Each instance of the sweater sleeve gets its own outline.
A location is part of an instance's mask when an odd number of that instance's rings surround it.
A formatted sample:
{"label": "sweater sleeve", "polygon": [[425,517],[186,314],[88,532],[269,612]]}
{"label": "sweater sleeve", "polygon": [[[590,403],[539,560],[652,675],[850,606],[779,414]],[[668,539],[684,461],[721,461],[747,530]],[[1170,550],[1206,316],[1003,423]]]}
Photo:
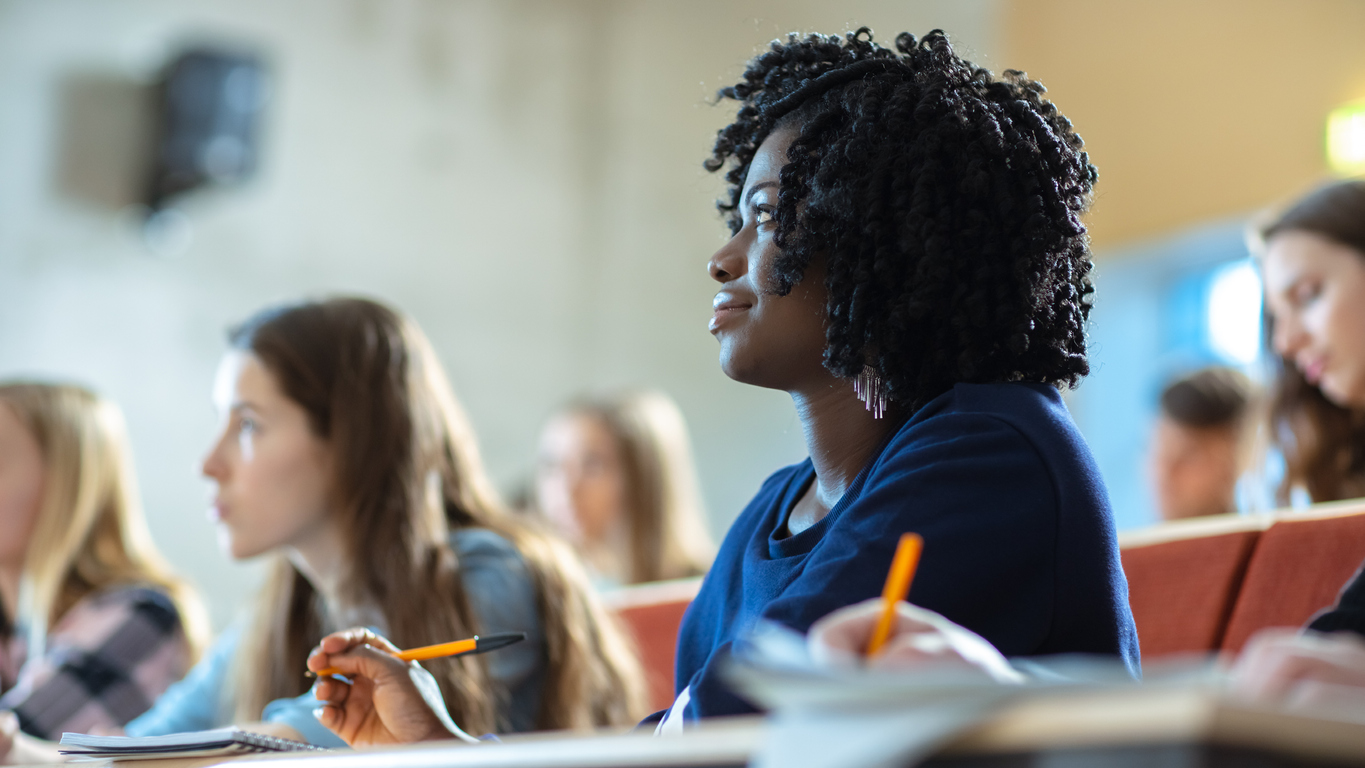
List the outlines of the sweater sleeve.
{"label": "sweater sleeve", "polygon": [[[1054,607],[1054,568],[1057,534],[1057,502],[1053,479],[1040,456],[1016,429],[994,416],[955,413],[916,431],[909,441],[891,444],[872,468],[862,488],[853,487],[827,517],[817,525],[783,541],[770,542],[770,549],[803,549],[803,538],[817,539],[776,596],[763,607],[759,617],[805,632],[813,622],[837,608],[879,595],[901,533],[918,532],[926,543],[909,599],[981,634],[1006,655],[1027,654],[1045,640]],[[689,719],[753,711],[727,689],[717,669],[731,644],[719,644],[687,683],[690,688]],[[746,562],[745,582],[763,569],[751,569]],[[743,590],[744,583],[723,587]]]}
{"label": "sweater sleeve", "polygon": [[1344,587],[1335,606],[1313,618],[1306,629],[1322,632],[1349,631],[1365,636],[1365,562],[1349,583]]}
{"label": "sweater sleeve", "polygon": [[170,686],[147,711],[127,724],[124,730],[127,736],[156,736],[215,728],[225,725],[230,721],[231,708],[225,694],[229,689],[229,671],[244,628],[240,621],[227,628],[184,678]]}
{"label": "sweater sleeve", "polygon": [[43,739],[58,739],[64,731],[87,732],[96,728],[119,727],[143,713],[162,692],[185,671],[190,653],[174,606],[165,595],[148,587],[127,587],[95,594],[82,600],[65,613],[49,635],[42,657],[27,659],[16,684],[0,698],[0,709],[13,709],[24,732]]}

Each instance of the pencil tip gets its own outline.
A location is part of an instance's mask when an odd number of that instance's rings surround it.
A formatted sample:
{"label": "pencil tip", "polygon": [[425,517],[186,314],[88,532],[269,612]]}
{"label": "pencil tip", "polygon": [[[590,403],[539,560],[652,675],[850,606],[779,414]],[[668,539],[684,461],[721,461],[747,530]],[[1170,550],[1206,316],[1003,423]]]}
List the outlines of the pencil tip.
{"label": "pencil tip", "polygon": [[509,632],[477,637],[475,651],[480,653],[495,650],[525,640],[528,635],[524,632]]}

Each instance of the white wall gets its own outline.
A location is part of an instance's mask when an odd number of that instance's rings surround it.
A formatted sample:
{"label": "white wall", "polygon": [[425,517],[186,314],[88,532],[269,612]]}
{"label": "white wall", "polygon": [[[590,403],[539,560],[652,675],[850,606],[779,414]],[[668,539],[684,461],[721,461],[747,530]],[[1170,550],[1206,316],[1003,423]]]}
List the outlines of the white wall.
{"label": "white wall", "polygon": [[[207,393],[226,327],[268,302],[339,292],[359,292],[383,298],[414,314],[432,338],[479,430],[490,467],[505,488],[526,473],[539,422],[559,403],[587,387],[658,386],[677,396],[692,426],[716,533],[722,532],[768,472],[805,454],[786,396],[730,383],[716,368],[714,343],[705,330],[712,292],[703,264],[725,235],[712,205],[722,186],[699,166],[729,112],[707,102],[765,42],[792,28],[839,32],[865,22],[890,41],[896,31],[945,27],[983,64],[993,65],[995,0],[916,2],[556,2],[265,0],[0,0],[0,377],[24,374],[86,381],[123,404],[129,420],[153,533],[171,559],[205,589],[220,627],[248,595],[258,573],[219,555],[203,512],[208,491],[196,467],[214,424]],[[275,81],[259,175],[245,187],[199,195],[185,204],[196,234],[188,251],[171,260],[149,254],[124,203],[131,199],[137,90],[185,40],[246,43],[267,54]]]}

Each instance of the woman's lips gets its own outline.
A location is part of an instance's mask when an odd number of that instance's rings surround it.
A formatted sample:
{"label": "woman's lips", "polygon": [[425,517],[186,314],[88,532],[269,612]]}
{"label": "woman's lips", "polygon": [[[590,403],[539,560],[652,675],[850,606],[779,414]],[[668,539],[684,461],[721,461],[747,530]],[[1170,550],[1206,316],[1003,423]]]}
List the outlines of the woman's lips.
{"label": "woman's lips", "polygon": [[227,508],[222,504],[218,502],[214,502],[210,506],[207,513],[209,520],[213,522],[221,522],[227,517]]}
{"label": "woman's lips", "polygon": [[1308,383],[1315,386],[1319,384],[1326,367],[1326,361],[1322,358],[1318,358],[1309,362],[1301,367],[1302,374]]}
{"label": "woman's lips", "polygon": [[719,302],[714,305],[714,313],[709,323],[709,329],[713,333],[725,322],[740,314],[749,310],[752,305],[747,302],[733,299]]}

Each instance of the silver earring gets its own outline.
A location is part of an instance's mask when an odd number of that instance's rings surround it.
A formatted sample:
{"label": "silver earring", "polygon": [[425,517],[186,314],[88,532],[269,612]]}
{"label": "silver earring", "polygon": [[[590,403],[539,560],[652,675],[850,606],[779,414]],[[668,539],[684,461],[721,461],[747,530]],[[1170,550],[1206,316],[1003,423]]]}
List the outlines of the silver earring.
{"label": "silver earring", "polygon": [[872,366],[866,364],[854,380],[855,395],[865,404],[867,410],[871,411],[874,419],[881,419],[885,414],[887,403],[887,397],[885,383],[882,378]]}

